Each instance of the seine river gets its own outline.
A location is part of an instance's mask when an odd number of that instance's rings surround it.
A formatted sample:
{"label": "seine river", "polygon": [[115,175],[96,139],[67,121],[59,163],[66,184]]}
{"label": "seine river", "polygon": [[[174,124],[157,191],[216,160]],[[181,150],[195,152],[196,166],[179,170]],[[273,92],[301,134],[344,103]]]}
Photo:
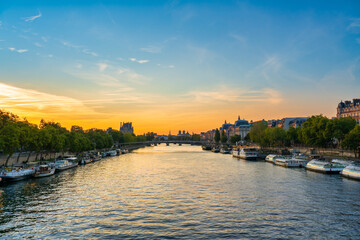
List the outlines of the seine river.
{"label": "seine river", "polygon": [[49,177],[41,179],[32,179],[1,187],[0,239],[11,239],[33,238],[40,239],[360,239],[360,182],[344,179],[336,175],[330,176],[298,169],[287,169],[264,162],[252,162],[235,159],[231,156],[202,151],[199,146],[167,146],[163,144],[156,147],[149,147],[137,150],[131,154],[110,158]]}

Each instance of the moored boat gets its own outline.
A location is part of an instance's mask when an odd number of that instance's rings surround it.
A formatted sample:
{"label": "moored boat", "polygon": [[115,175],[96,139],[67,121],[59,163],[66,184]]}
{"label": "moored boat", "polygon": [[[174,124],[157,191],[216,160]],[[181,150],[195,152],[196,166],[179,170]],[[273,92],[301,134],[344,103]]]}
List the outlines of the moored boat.
{"label": "moored boat", "polygon": [[231,154],[231,150],[230,150],[226,148],[221,148],[220,153],[225,154]]}
{"label": "moored boat", "polygon": [[360,181],[360,163],[351,163],[351,164],[347,166],[341,171],[341,175],[344,177],[353,179],[358,180]]}
{"label": "moored boat", "polygon": [[248,160],[257,160],[258,156],[258,149],[254,148],[240,148],[238,149],[233,151],[233,156],[241,159]]}
{"label": "moored boat", "polygon": [[55,172],[59,172],[62,171],[72,168],[77,167],[78,163],[77,162],[77,158],[73,157],[74,158],[59,159],[55,161]]}
{"label": "moored boat", "polygon": [[41,164],[35,168],[35,173],[34,171],[33,177],[37,178],[50,176],[54,174],[56,169],[55,170],[55,166],[56,165],[52,164],[43,163]]}
{"label": "moored boat", "polygon": [[338,174],[347,166],[344,164],[335,162],[331,162],[324,160],[311,160],[313,161],[308,162],[306,166],[306,169],[312,171],[313,171],[330,174]]}
{"label": "moored boat", "polygon": [[274,164],[275,163],[275,159],[280,156],[277,155],[275,154],[270,154],[266,156],[265,159],[266,162],[273,163]]}
{"label": "moored boat", "polygon": [[220,151],[220,149],[216,147],[214,147],[214,149],[213,147],[211,151],[215,153],[219,153]]}
{"label": "moored boat", "polygon": [[34,173],[35,172],[34,168],[24,168],[21,166],[19,167],[7,167],[1,171],[0,176],[3,182],[9,182],[18,181],[31,177]]}
{"label": "moored boat", "polygon": [[306,166],[308,161],[304,160],[305,159],[291,158],[280,157],[276,158],[274,163],[279,166],[291,168],[299,168],[304,167]]}

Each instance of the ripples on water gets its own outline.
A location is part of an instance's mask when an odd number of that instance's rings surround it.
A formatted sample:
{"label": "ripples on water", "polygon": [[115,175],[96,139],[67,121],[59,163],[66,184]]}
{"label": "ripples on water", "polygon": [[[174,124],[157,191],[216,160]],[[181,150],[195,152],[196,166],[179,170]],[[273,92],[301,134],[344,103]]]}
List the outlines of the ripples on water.
{"label": "ripples on water", "polygon": [[203,151],[198,146],[161,146],[140,149],[131,154],[105,159],[101,161],[57,174],[51,177],[19,182],[0,188],[0,238],[5,239],[34,238],[45,239],[149,239],[153,238],[170,239],[245,239],[249,238],[284,239],[294,238],[303,239],[338,239],[345,238],[360,239],[360,182],[344,179],[337,175],[333,176],[310,172],[300,169],[288,169],[261,162],[238,161],[230,156]]}

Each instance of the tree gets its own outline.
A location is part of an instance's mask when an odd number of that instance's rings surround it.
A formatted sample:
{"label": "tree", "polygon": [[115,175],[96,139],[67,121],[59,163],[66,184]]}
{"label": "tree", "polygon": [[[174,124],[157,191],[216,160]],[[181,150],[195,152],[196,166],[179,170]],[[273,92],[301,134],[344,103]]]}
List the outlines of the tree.
{"label": "tree", "polygon": [[250,136],[251,141],[261,144],[262,143],[262,139],[264,135],[264,132],[267,127],[267,125],[265,121],[261,121],[256,123],[251,127],[249,134],[249,138]]}
{"label": "tree", "polygon": [[346,134],[350,132],[354,128],[356,124],[356,120],[350,117],[345,117],[347,118],[340,118],[338,119],[336,118],[328,122],[325,130],[325,134],[326,138],[334,139],[338,140],[338,142],[340,145]]}
{"label": "tree", "polygon": [[286,132],[286,144],[287,146],[291,146],[295,144],[299,143],[299,130],[302,128],[298,128],[290,127]]}
{"label": "tree", "polygon": [[230,141],[232,144],[236,144],[237,141],[238,143],[241,139],[241,136],[236,134],[236,135],[230,137]]}
{"label": "tree", "polygon": [[14,153],[20,146],[20,142],[19,140],[20,136],[20,132],[18,127],[17,127],[15,123],[11,122],[6,122],[5,124],[0,131],[0,146],[4,153],[9,155],[8,156],[6,160],[5,165],[7,165],[10,158]]}
{"label": "tree", "polygon": [[214,139],[216,143],[219,143],[220,139],[220,133],[218,129],[216,129]]}
{"label": "tree", "polygon": [[360,126],[358,125],[357,124],[353,130],[352,130],[347,134],[342,142],[341,146],[345,149],[353,150],[355,154],[355,158],[359,156],[360,144]]}
{"label": "tree", "polygon": [[320,147],[324,147],[328,146],[331,142],[331,136],[328,134],[326,134],[326,128],[330,120],[328,118],[321,116],[323,115],[319,115],[317,116],[313,116],[309,118],[304,122],[300,132],[300,138],[302,142],[309,146]]}
{"label": "tree", "polygon": [[221,135],[221,141],[222,143],[226,143],[227,141],[227,135],[226,135],[224,130],[222,130]]}
{"label": "tree", "polygon": [[201,139],[200,135],[198,134],[194,134],[191,136],[191,140],[194,141],[200,141]]}

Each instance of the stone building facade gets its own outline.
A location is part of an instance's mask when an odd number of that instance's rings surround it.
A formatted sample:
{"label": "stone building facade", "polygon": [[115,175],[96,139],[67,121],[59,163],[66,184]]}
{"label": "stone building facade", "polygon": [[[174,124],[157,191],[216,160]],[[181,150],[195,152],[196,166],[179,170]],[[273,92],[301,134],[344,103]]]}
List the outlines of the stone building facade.
{"label": "stone building facade", "polygon": [[360,99],[353,99],[353,101],[348,101],[348,100],[344,102],[342,101],[338,104],[337,111],[337,118],[347,117],[351,117],[355,119],[359,125],[360,123]]}

